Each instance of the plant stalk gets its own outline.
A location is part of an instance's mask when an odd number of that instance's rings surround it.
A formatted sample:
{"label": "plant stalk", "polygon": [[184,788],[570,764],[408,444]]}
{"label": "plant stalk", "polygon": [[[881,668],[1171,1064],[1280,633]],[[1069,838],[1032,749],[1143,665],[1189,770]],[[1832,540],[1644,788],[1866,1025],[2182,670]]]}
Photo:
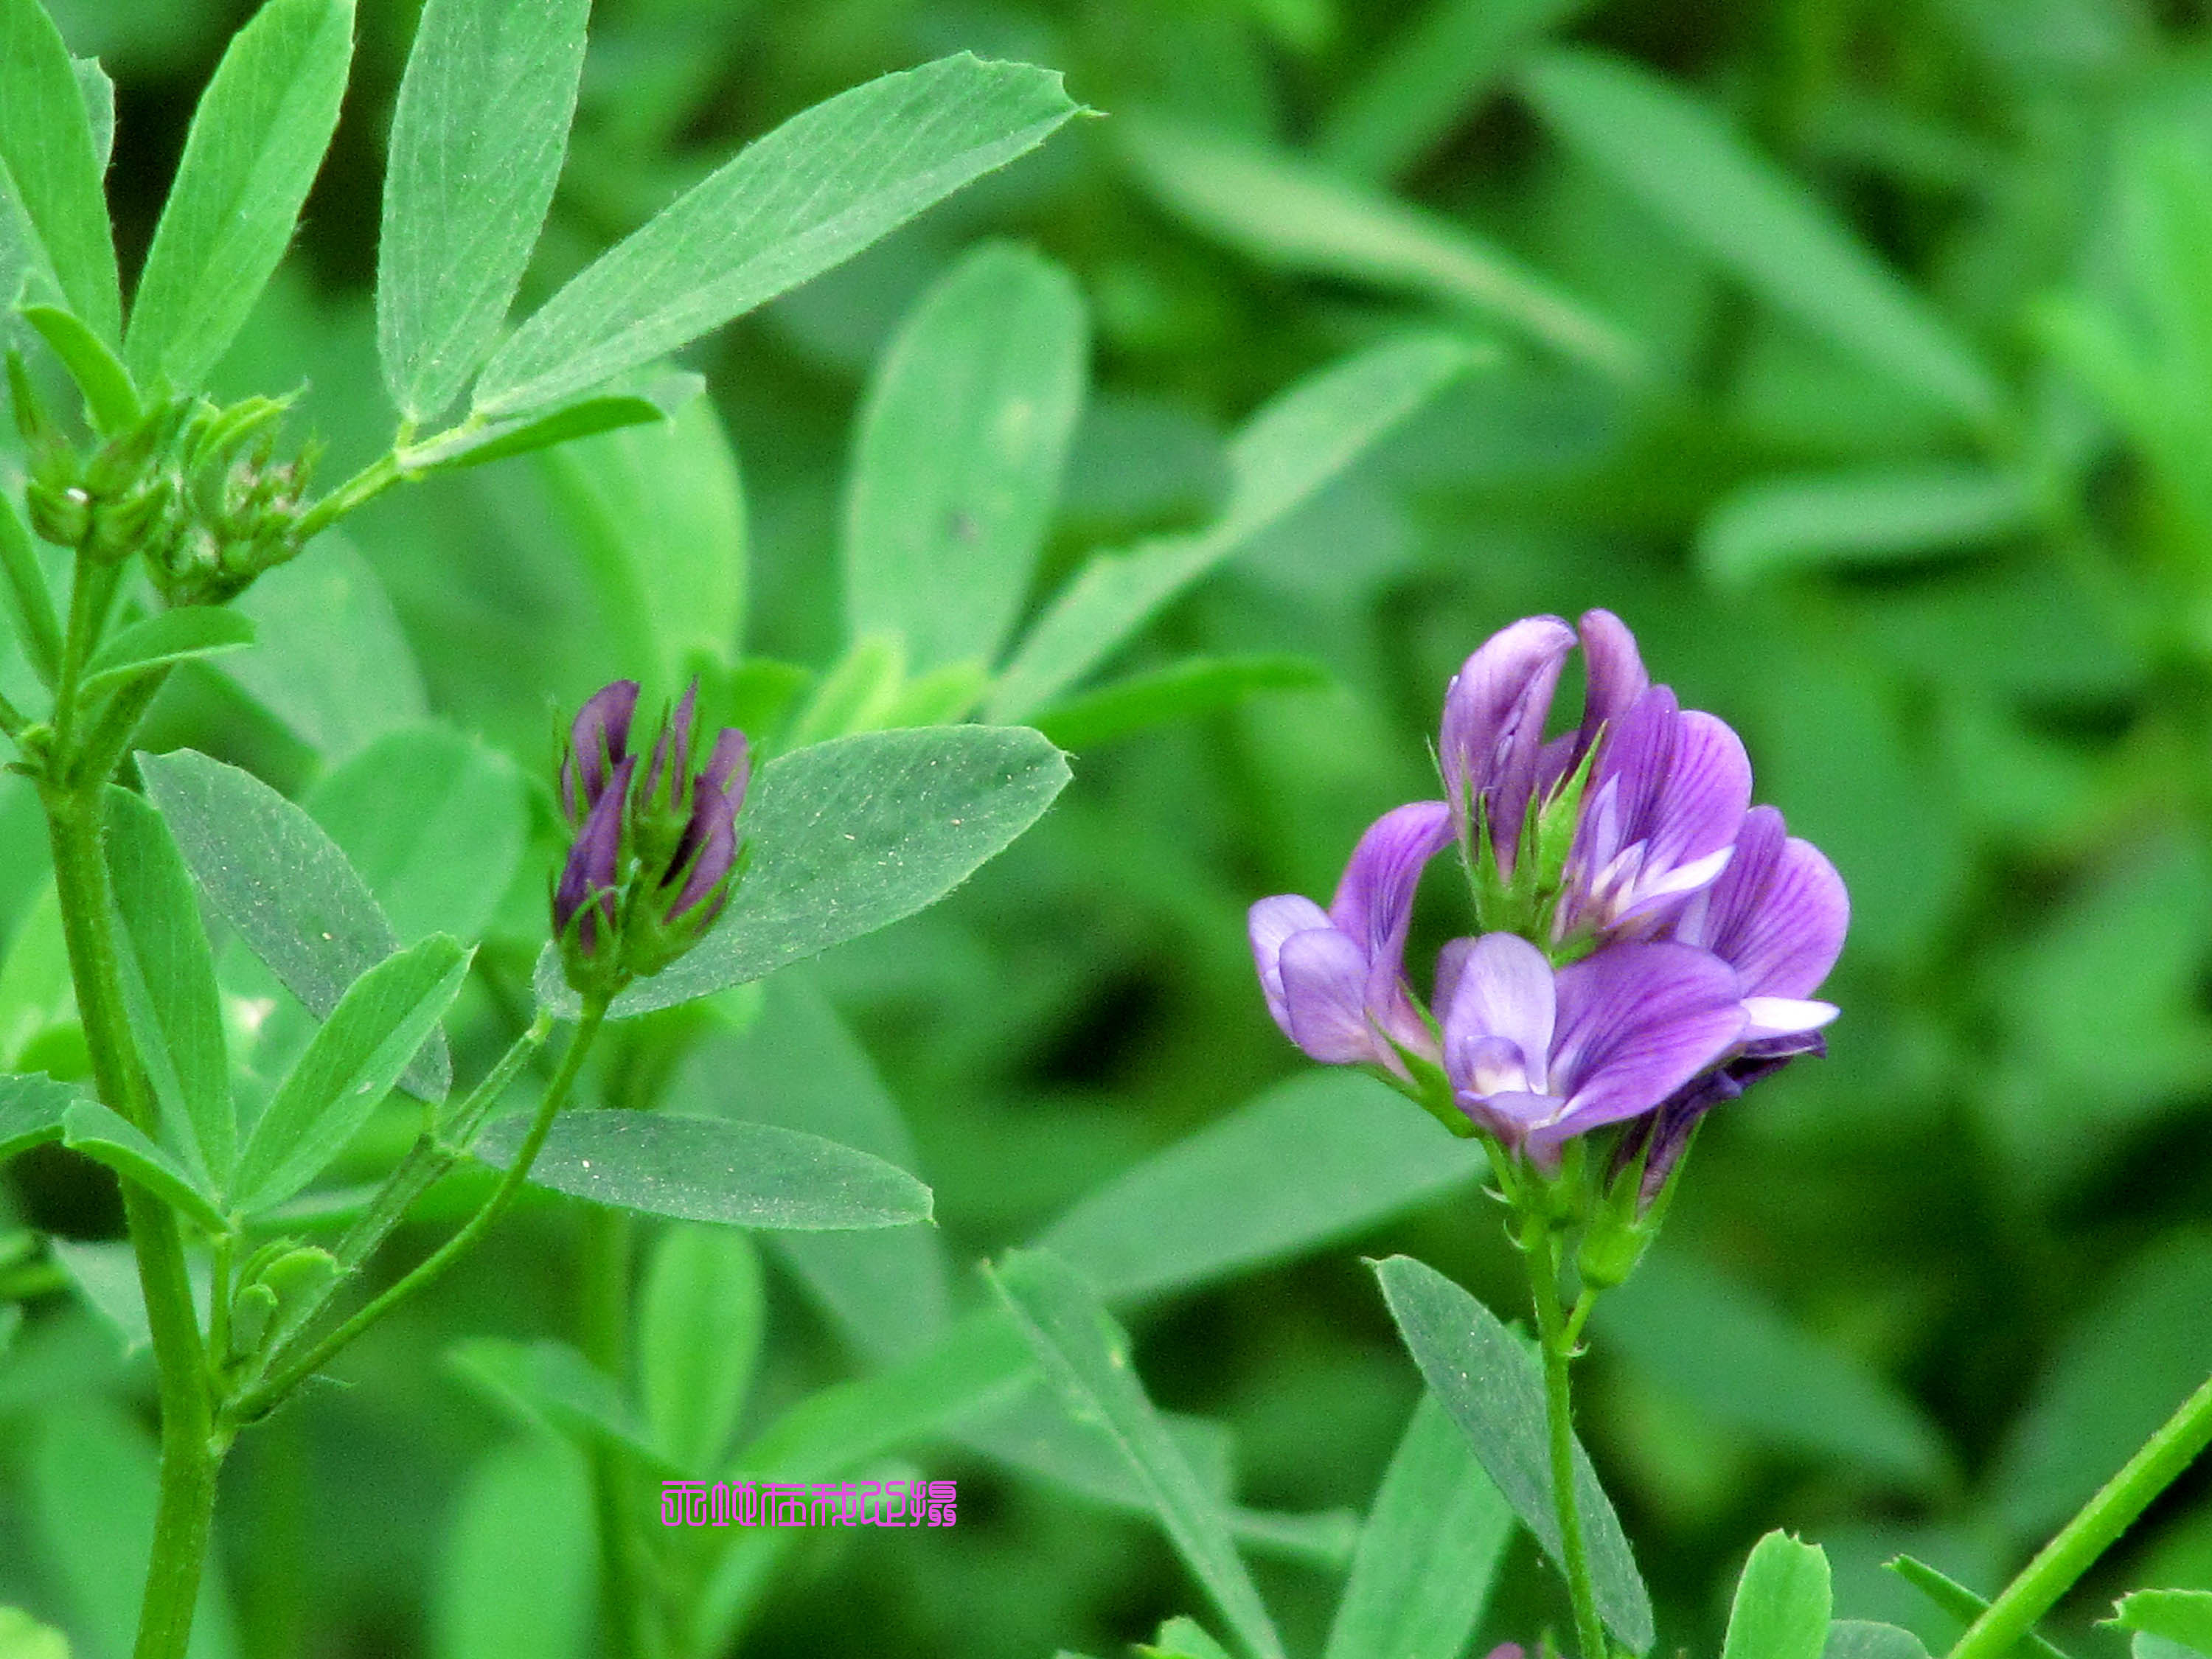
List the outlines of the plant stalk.
{"label": "plant stalk", "polygon": [[[651,1571],[636,1521],[641,1499],[629,1461],[620,1449],[602,1439],[592,1448],[590,1462],[602,1572],[604,1617],[612,1659],[658,1659],[659,1650],[651,1597]],[[629,1328],[635,1229],[627,1212],[587,1205],[583,1224],[581,1335],[584,1352],[595,1367],[621,1387],[629,1370]]]}
{"label": "plant stalk", "polygon": [[1577,1348],[1560,1300],[1559,1236],[1539,1219],[1522,1242],[1528,1266],[1545,1376],[1550,1467],[1564,1567],[1575,1618],[1580,1659],[1607,1659],[1610,1652],[1596,1605],[1575,1485],[1570,1369]]}
{"label": "plant stalk", "polygon": [[1998,1659],[2014,1647],[2166,1488],[2179,1477],[2212,1440],[2212,1379],[2208,1379],[2047,1544],[1964,1632],[1946,1659]]}

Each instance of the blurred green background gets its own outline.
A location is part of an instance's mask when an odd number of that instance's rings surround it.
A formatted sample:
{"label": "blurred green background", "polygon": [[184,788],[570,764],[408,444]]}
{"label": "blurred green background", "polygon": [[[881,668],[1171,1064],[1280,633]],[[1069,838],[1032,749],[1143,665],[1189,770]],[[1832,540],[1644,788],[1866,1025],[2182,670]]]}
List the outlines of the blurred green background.
{"label": "blurred green background", "polygon": [[[1598,1315],[1582,1425],[1655,1589],[1665,1645],[1713,1649],[1736,1566],[1759,1533],[1786,1525],[1829,1549],[1838,1613],[1952,1632],[1879,1563],[1908,1550],[1989,1594],[2212,1365],[2212,69],[2203,7],[2180,0],[1750,0],[1697,8],[1561,0],[599,0],[576,136],[524,308],[752,135],[862,78],[958,48],[1050,64],[1103,113],[695,352],[742,469],[747,653],[821,670],[844,648],[836,550],[854,416],[870,365],[912,300],[979,239],[1014,238],[1069,269],[1092,319],[1091,377],[1039,591],[1097,548],[1205,521],[1224,489],[1223,436],[1267,396],[1349,350],[1417,326],[1462,333],[1495,353],[1359,466],[1174,607],[1119,666],[1242,651],[1305,657],[1326,678],[1078,749],[1075,783],[1045,823],[944,906],[812,969],[908,1116],[954,1258],[968,1262],[1030,1237],[1082,1194],[1303,1067],[1266,1018],[1243,938],[1244,906],[1268,892],[1325,893],[1367,820],[1435,787],[1427,754],[1443,683],[1468,651],[1517,615],[1608,606],[1638,631],[1654,674],[1744,732],[1767,799],[1840,866],[1856,906],[1831,1048],[1714,1117],[1649,1272]],[[149,736],[237,758],[289,790],[429,710],[543,771],[557,708],[631,670],[588,578],[594,528],[553,467],[516,462],[385,497],[265,605],[264,670],[180,675]],[[241,1449],[222,1519],[239,1649],[254,1658],[477,1653],[437,1609],[453,1534],[510,1425],[439,1358],[464,1334],[564,1332],[569,1231],[542,1204],[347,1362],[347,1376]],[[1305,1257],[1156,1302],[1133,1318],[1139,1369],[1161,1403],[1230,1425],[1245,1502],[1297,1510],[1365,1506],[1417,1389],[1360,1255],[1412,1251],[1516,1315],[1518,1275],[1490,1204],[1469,1187]],[[817,1543],[793,1556],[743,1644],[746,1654],[1031,1656],[1123,1643],[1198,1599],[1151,1528],[951,1448],[920,1461],[962,1483],[956,1530]],[[235,393],[297,386],[336,479],[389,441],[369,310],[382,141],[414,8],[368,3],[345,116],[291,259],[221,379]],[[65,1294],[40,1293],[0,1370],[0,1594],[59,1616],[137,1566],[101,1530],[98,1456],[125,1431],[88,1400],[144,1404],[146,1366]],[[198,91],[247,6],[204,0],[52,0],[73,51],[101,58],[120,88],[112,193],[126,272],[142,254]],[[34,980],[43,848],[27,787],[0,783],[0,915],[21,971],[0,968],[0,1055],[11,1069],[71,1063]],[[2212,1588],[2212,1492],[2185,1479],[2068,1606],[2081,1652],[2120,1650],[2087,1622],[2125,1585]],[[544,859],[532,855],[502,908],[490,975],[455,1024],[465,1075],[495,1053],[539,939]],[[794,1281],[775,1276],[757,1419],[860,1362]],[[120,1231],[106,1177],[52,1151],[5,1177],[18,1221],[95,1241]],[[1258,1564],[1294,1648],[1316,1649],[1338,1579],[1310,1559]],[[1519,1542],[1483,1639],[1529,1638],[1562,1608],[1550,1571]],[[1428,946],[1465,925],[1441,865],[1423,905]],[[548,1534],[529,1569],[548,1587],[588,1571]]]}

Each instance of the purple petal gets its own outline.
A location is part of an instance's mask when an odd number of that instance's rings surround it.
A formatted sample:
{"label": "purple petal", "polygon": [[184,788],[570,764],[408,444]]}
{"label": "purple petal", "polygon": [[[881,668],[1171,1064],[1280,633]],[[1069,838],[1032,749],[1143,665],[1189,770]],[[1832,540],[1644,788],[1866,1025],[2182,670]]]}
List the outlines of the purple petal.
{"label": "purple petal", "polygon": [[1542,1091],[1550,1075],[1557,1010],[1557,983],[1547,957],[1532,944],[1517,935],[1498,933],[1481,936],[1465,954],[1451,1000],[1443,1014],[1446,1066],[1455,1087],[1478,1093],[1488,1092],[1476,1082],[1475,1070],[1496,1056],[1486,1040],[1500,1038],[1514,1046],[1523,1058],[1525,1086]]}
{"label": "purple petal", "polygon": [[1759,807],[1747,815],[1735,860],[1711,891],[1696,927],[1704,938],[1690,939],[1679,926],[1676,937],[1703,945],[1736,967],[1747,995],[1803,998],[1820,987],[1840,952],[1849,922],[1849,896],[1833,866],[1809,842],[1784,836],[1782,816],[1771,807]]}
{"label": "purple petal", "polygon": [[736,854],[735,809],[730,799],[718,789],[700,790],[670,874],[684,868],[686,859],[692,860],[682,889],[668,914],[672,918],[681,915],[710,896],[732,867]]}
{"label": "purple petal", "polygon": [[1563,665],[1576,636],[1561,618],[1546,616],[1520,620],[1495,635],[1468,658],[1447,690],[1440,738],[1440,758],[1454,818],[1467,811],[1470,793],[1486,801],[1492,837],[1503,867],[1510,868],[1528,799],[1535,786],[1543,730]]}
{"label": "purple petal", "polygon": [[1657,860],[1670,867],[1686,866],[1732,845],[1750,805],[1752,780],[1749,759],[1740,738],[1726,723],[1708,714],[1692,710],[1678,715],[1673,724],[1671,750],[1650,806],[1651,818],[1647,830]]}
{"label": "purple petal", "polygon": [[727,726],[720,730],[713,750],[698,781],[701,788],[720,791],[729,799],[733,809],[741,807],[749,783],[750,759],[748,742],[744,732]]}
{"label": "purple petal", "polygon": [[1355,943],[1334,928],[1301,931],[1284,941],[1279,958],[1288,1036],[1308,1056],[1324,1063],[1384,1062],[1389,1053],[1371,1030],[1364,1005],[1370,966]]}
{"label": "purple petal", "polygon": [[1677,942],[1613,944],[1558,974],[1559,1032],[1553,1046],[1552,1088],[1569,1103],[1544,1144],[1650,1110],[1718,1060],[1739,1038],[1745,1023],[1735,974],[1715,956]]}
{"label": "purple petal", "polygon": [[1441,1014],[1450,1008],[1468,957],[1477,942],[1473,937],[1460,937],[1449,941],[1439,951],[1434,973],[1431,1006]]}
{"label": "purple petal", "polygon": [[1584,658],[1587,688],[1578,741],[1583,750],[1596,740],[1600,727],[1617,721],[1649,687],[1650,683],[1633,635],[1619,617],[1606,610],[1592,609],[1580,618],[1579,634]]}
{"label": "purple petal", "polygon": [[1415,891],[1426,865],[1452,838],[1449,809],[1443,802],[1416,802],[1393,810],[1371,824],[1354,849],[1329,908],[1333,925],[1361,946],[1370,962],[1389,963],[1395,972],[1401,958]]}
{"label": "purple petal", "polygon": [[1532,1132],[1556,1113],[1562,1103],[1550,1095],[1523,1091],[1505,1091],[1482,1097],[1463,1090],[1455,1092],[1455,1100],[1463,1112],[1509,1147],[1519,1147],[1528,1139]]}
{"label": "purple petal", "polygon": [[[556,929],[564,933],[576,915],[592,903],[595,896],[615,888],[619,881],[623,822],[629,780],[636,758],[624,757],[594,802],[574,840],[554,896],[554,918]],[[587,952],[594,943],[594,916],[587,916],[583,926],[583,943]]]}
{"label": "purple petal", "polygon": [[672,741],[674,750],[672,799],[680,803],[684,779],[688,778],[691,750],[691,730],[695,714],[699,681],[694,677],[671,720],[665,720],[654,743],[642,797],[650,803],[660,790],[665,768],[668,766]]}
{"label": "purple petal", "polygon": [[641,688],[635,680],[617,680],[601,689],[585,702],[573,723],[568,754],[563,758],[560,782],[561,802],[572,823],[578,823],[594,807],[605,786],[611,769],[623,762]]}
{"label": "purple petal", "polygon": [[1269,1012],[1286,1037],[1291,1036],[1280,969],[1280,957],[1284,943],[1296,933],[1310,931],[1333,931],[1333,924],[1320,906],[1303,896],[1287,895],[1265,898],[1253,904],[1248,915],[1248,931],[1257,970]]}

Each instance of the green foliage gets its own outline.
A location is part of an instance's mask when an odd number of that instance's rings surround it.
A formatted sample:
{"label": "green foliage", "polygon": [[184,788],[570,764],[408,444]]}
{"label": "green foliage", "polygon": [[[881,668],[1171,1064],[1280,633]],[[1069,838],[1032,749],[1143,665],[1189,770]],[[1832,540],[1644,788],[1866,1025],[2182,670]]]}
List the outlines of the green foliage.
{"label": "green foliage", "polygon": [[752,1381],[762,1343],[766,1313],[760,1259],[749,1235],[738,1229],[681,1224],[666,1228],[656,1243],[640,1290],[637,1342],[642,1401],[653,1447],[674,1467],[687,1469],[717,1468],[729,1444]]}
{"label": "green foliage", "polygon": [[1722,1659],[1821,1659],[1829,1638],[1831,1595],[1827,1561],[1821,1550],[1778,1531],[1762,1537],[1746,1564],[1733,1604]]}
{"label": "green foliage", "polygon": [[10,303],[27,285],[32,300],[64,304],[110,344],[121,338],[121,317],[117,265],[100,179],[106,149],[95,134],[79,77],[60,36],[37,0],[7,0],[0,7],[0,295]]}

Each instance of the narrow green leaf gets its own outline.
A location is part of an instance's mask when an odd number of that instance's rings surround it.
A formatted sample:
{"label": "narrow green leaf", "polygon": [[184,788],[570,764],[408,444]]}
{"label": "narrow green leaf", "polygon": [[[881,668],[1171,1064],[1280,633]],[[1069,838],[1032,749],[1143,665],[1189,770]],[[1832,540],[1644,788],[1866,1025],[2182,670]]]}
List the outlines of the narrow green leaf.
{"label": "narrow green leaf", "polygon": [[63,40],[38,0],[0,0],[0,307],[13,302],[27,279],[32,300],[60,301],[111,344],[120,336],[121,315],[118,270],[101,179],[103,164],[83,88]]}
{"label": "narrow green leaf", "polygon": [[568,1344],[547,1340],[526,1343],[484,1336],[459,1342],[447,1351],[447,1361],[471,1384],[526,1423],[549,1427],[588,1449],[599,1443],[614,1446],[640,1462],[651,1474],[662,1479],[693,1479],[704,1473],[704,1465],[679,1464],[663,1456],[617,1383]]}
{"label": "narrow green leaf", "polygon": [[1455,1139],[1439,1124],[1371,1079],[1347,1071],[1315,1071],[1264,1092],[1237,1110],[1085,1195],[1036,1241],[1078,1268],[1109,1303],[1139,1300],[1220,1279],[1312,1249],[1480,1181],[1488,1166],[1477,1142]]}
{"label": "narrow green leaf", "polygon": [[56,1080],[41,1073],[0,1075],[0,1165],[32,1147],[56,1140],[61,1138],[64,1115],[71,1104],[88,1098],[81,1086]]}
{"label": "narrow green leaf", "polygon": [[404,419],[416,424],[436,417],[458,396],[492,347],[538,236],[562,166],[584,56],[589,0],[431,0],[423,7],[395,106],[385,181],[376,286],[379,349],[386,386]]}
{"label": "narrow green leaf", "polygon": [[[1935,1606],[1955,1620],[1962,1630],[1972,1624],[1990,1605],[1988,1600],[1954,1581],[1938,1570],[1909,1556],[1900,1556],[1885,1564],[1887,1568],[1918,1590]],[[2060,1650],[2042,1637],[2031,1633],[2013,1647],[2013,1659],[2027,1655],[2033,1659],[2067,1659]]]}
{"label": "narrow green leaf", "polygon": [[409,641],[376,569],[340,533],[326,532],[317,538],[313,556],[288,562],[258,580],[234,605],[259,629],[256,649],[222,659],[215,666],[300,740],[334,763],[386,732],[417,724],[429,717],[428,696]]}
{"label": "narrow green leaf", "polygon": [[94,1100],[78,1099],[69,1106],[64,1116],[63,1142],[135,1182],[212,1235],[228,1232],[230,1225],[216,1197],[201,1188],[191,1175],[164,1150],[125,1119]]}
{"label": "narrow green leaf", "polygon": [[1376,62],[1340,96],[1322,125],[1313,144],[1317,159],[1346,177],[1376,184],[1389,181],[1434,147],[1484,96],[1496,81],[1543,33],[1587,9],[1588,0],[1432,0],[1428,8],[1379,51]]}
{"label": "narrow green leaf", "polygon": [[[536,1183],[598,1203],[678,1218],[766,1229],[832,1229],[896,1226],[931,1218],[931,1191],[913,1176],[879,1159],[817,1136],[763,1125],[659,1112],[574,1109],[557,1117],[529,1174]],[[470,1151],[484,1161],[502,1169],[511,1162],[528,1128],[527,1115],[520,1114],[488,1124]]]}
{"label": "narrow green leaf", "polygon": [[1070,1413],[1100,1423],[1115,1442],[1170,1539],[1241,1640],[1261,1659],[1282,1659],[1282,1644],[1264,1604],[1237,1553],[1220,1502],[1206,1490],[1166,1429],[1131,1366],[1127,1339],[1077,1272],[1048,1251],[1012,1253],[990,1273],[994,1285],[1015,1316]]}
{"label": "narrow green leaf", "polygon": [[1978,544],[2027,530],[2033,521],[2035,501],[2023,480],[1979,466],[1924,464],[1836,475],[1759,479],[1723,501],[1700,529],[1695,556],[1702,570],[1717,583],[1732,586],[1802,569],[1847,568],[1896,563]]}
{"label": "narrow green leaf", "polygon": [[1134,675],[1048,708],[1036,717],[1036,725],[1050,740],[1072,751],[1090,749],[1139,732],[1231,707],[1252,696],[1272,691],[1324,690],[1335,684],[1328,669],[1310,658],[1255,653],[1244,656],[1188,659],[1158,670]]}
{"label": "narrow green leaf", "polygon": [[1816,203],[1804,185],[1747,147],[1705,107],[1655,74],[1597,51],[1559,49],[1542,53],[1522,73],[1521,89],[1563,141],[1625,186],[1675,231],[1730,270],[1766,301],[1879,371],[1978,423],[1996,417],[2004,397],[1988,369],[1941,317]]}
{"label": "narrow green leaf", "polygon": [[191,879],[164,819],[144,798],[116,787],[106,791],[105,849],[119,927],[117,940],[129,986],[143,994],[131,998],[131,1018],[140,1051],[167,1124],[219,1189],[228,1182],[234,1158],[236,1133],[222,1008],[211,951]]}
{"label": "narrow green leaf", "polygon": [[72,58],[72,64],[84,103],[95,160],[103,177],[112,161],[116,119],[116,97],[114,82],[95,58]]}
{"label": "narrow green leaf", "polygon": [[880,361],[863,405],[846,513],[843,554],[848,631],[855,639],[884,633],[902,638],[910,669],[918,673],[965,661],[994,662],[1006,644],[1028,592],[1085,389],[1087,323],[1075,283],[1061,268],[1020,247],[993,243],[971,252],[934,284],[914,307]]}
{"label": "narrow green leaf", "polygon": [[1950,1473],[1951,1455],[1940,1432],[1913,1403],[1844,1353],[1798,1327],[1747,1289],[1672,1251],[1648,1259],[1632,1279],[1598,1303],[1594,1322],[1609,1350],[1720,1422],[1771,1447],[1843,1459],[1881,1477],[1923,1491],[1940,1486]]}
{"label": "narrow green leaf", "polygon": [[121,684],[152,668],[241,649],[254,643],[257,631],[252,620],[226,607],[193,605],[162,611],[121,629],[107,640],[88,664],[83,688],[94,695]]}
{"label": "narrow green leaf", "polygon": [[15,636],[40,682],[50,690],[56,684],[62,647],[61,629],[44,569],[29,532],[6,490],[0,490],[0,576],[4,576],[8,606]]}
{"label": "narrow green leaf", "polygon": [[1164,539],[1127,552],[1094,555],[1077,579],[1058,595],[1019,646],[986,708],[992,720],[1019,720],[1047,706],[1117,648],[1180,592],[1302,505],[1349,467],[1404,417],[1484,359],[1472,347],[1446,336],[1415,336],[1378,345],[1301,381],[1257,412],[1231,444],[1231,490],[1224,512],[1212,526],[1195,536]]}
{"label": "narrow green leaf", "polygon": [[693,398],[663,423],[631,426],[549,450],[538,459],[540,475],[580,555],[597,622],[621,659],[665,687],[679,686],[699,660],[725,665],[736,657],[744,609],[746,563],[746,511],[738,465],[711,398]]}
{"label": "narrow green leaf", "polygon": [[23,1070],[27,1054],[49,1030],[78,1024],[73,985],[56,888],[50,879],[39,890],[9,941],[4,961],[0,961],[0,1062]]}
{"label": "narrow green leaf", "polygon": [[1737,1585],[1722,1659],[1821,1659],[1828,1635],[1831,1595],[1829,1567],[1823,1551],[1777,1530],[1764,1536],[1752,1552]]}
{"label": "narrow green leaf", "polygon": [[679,373],[659,376],[640,392],[583,397],[542,412],[478,423],[466,422],[424,441],[401,448],[395,457],[402,471],[411,477],[464,469],[629,427],[664,422],[699,395],[705,383],[700,375]]}
{"label": "narrow green leaf", "polygon": [[2130,1659],[2191,1659],[2197,1650],[2153,1632],[2141,1632],[2134,1635],[2130,1645]]}
{"label": "narrow green leaf", "polygon": [[586,1659],[593,1633],[592,1589],[596,1563],[590,1477],[585,1461],[568,1443],[538,1433],[496,1448],[467,1475],[441,1551],[430,1601],[430,1650],[434,1659]]}
{"label": "narrow green leaf", "polygon": [[[1555,1562],[1561,1559],[1559,1522],[1551,1491],[1544,1385],[1537,1357],[1484,1306],[1452,1281],[1416,1260],[1400,1255],[1374,1265],[1389,1309],[1426,1382],[1459,1426],[1500,1492]],[[1575,1448],[1576,1492],[1599,1611],[1615,1636],[1639,1655],[1650,1649],[1655,1636],[1650,1601],[1617,1517],[1578,1443]]]}
{"label": "narrow green leaf", "polygon": [[1830,1625],[1821,1659],[1929,1659],[1925,1647],[1917,1636],[1895,1626],[1865,1620],[1836,1620]]}
{"label": "narrow green leaf", "polygon": [[256,1122],[242,1154],[235,1183],[241,1207],[258,1210],[282,1202],[305,1187],[357,1133],[434,1031],[465,979],[473,954],[447,936],[434,934],[365,972],[341,997]]}
{"label": "narrow green leaf", "polygon": [[1075,112],[1055,74],[1024,64],[984,62],[963,54],[879,78],[807,110],[754,143],[571,281],[495,354],[475,389],[474,405],[483,415],[508,414],[557,402],[667,353],[836,264],[956,189],[1034,148]]}
{"label": "narrow green leaf", "polygon": [[2197,1590],[2145,1589],[2124,1595],[2117,1601],[2113,1619],[2105,1622],[2130,1631],[2152,1634],[2193,1650],[2200,1655],[2212,1655],[2212,1593]]}
{"label": "narrow green leaf", "polygon": [[94,426],[104,434],[114,435],[136,425],[142,413],[138,396],[127,371],[105,341],[73,313],[56,307],[33,304],[21,307],[21,313],[66,366],[82,395]]}
{"label": "narrow green leaf", "polygon": [[381,736],[315,781],[301,802],[363,879],[402,940],[410,943],[437,932],[465,940],[481,937],[516,876],[528,834],[527,789],[520,770],[507,756],[446,726],[417,726]]}
{"label": "narrow green leaf", "polygon": [[852,641],[842,656],[820,676],[804,707],[794,716],[784,738],[790,746],[799,748],[863,732],[886,729],[888,714],[898,701],[905,684],[905,647],[897,635],[876,635]]}
{"label": "narrow green leaf", "polygon": [[1136,1651],[1146,1659],[1233,1659],[1226,1649],[1194,1621],[1182,1616],[1164,1622],[1152,1644],[1139,1644]]}
{"label": "narrow green leaf", "polygon": [[[753,780],[740,823],[751,860],[727,908],[708,937],[671,969],[629,988],[612,1006],[617,1018],[666,1007],[745,981],[896,921],[943,896],[1038,819],[1068,779],[1066,760],[1041,735],[1027,728],[966,726],[860,734],[788,753],[765,765]],[[565,1016],[577,1006],[550,952],[540,958],[537,988],[541,1000]]]}
{"label": "narrow green leaf", "polygon": [[637,1342],[639,1374],[646,1424],[659,1455],[681,1470],[706,1470],[720,1467],[750,1386],[761,1346],[765,1314],[760,1258],[749,1235],[740,1229],[678,1224],[663,1231],[647,1262],[639,1303]]}
{"label": "narrow green leaf", "polygon": [[1485,1609],[1514,1525],[1513,1511],[1474,1456],[1467,1438],[1432,1394],[1424,1391],[1395,1452],[1359,1539],[1350,1576],[1336,1611],[1324,1659],[1404,1659],[1404,1656],[1456,1656],[1463,1653]]}
{"label": "narrow green leaf", "polygon": [[1117,119],[1117,135],[1141,185],[1192,227],[1275,269],[1359,283],[1431,301],[1510,327],[1563,356],[1626,380],[1643,372],[1643,348],[1618,327],[1548,279],[1446,217],[1364,188],[1300,159],[1151,117]]}
{"label": "narrow green leaf", "polygon": [[232,41],[200,101],[134,298],[125,354],[137,381],[149,391],[197,389],[240,330],[282,258],[336,125],[352,54],[353,0],[269,0]]}
{"label": "narrow green leaf", "polygon": [[[188,750],[137,757],[149,796],[160,809],[189,868],[210,903],[285,986],[319,1018],[328,1017],[356,982],[399,950],[398,936],[344,854],[310,816],[247,773]],[[422,1100],[441,1100],[451,1087],[451,1063],[442,1035],[434,1029],[401,1079],[401,1085]]]}
{"label": "narrow green leaf", "polygon": [[[825,998],[799,974],[786,970],[763,981],[760,1016],[743,1035],[720,1037],[701,1047],[668,1091],[671,1109],[757,1122],[823,1136],[911,1171],[921,1167],[914,1139],[866,1050]],[[941,1335],[949,1322],[951,1269],[942,1235],[936,1229],[915,1227],[850,1232],[775,1232],[766,1242],[802,1279],[849,1344],[878,1364],[926,1347]]]}

